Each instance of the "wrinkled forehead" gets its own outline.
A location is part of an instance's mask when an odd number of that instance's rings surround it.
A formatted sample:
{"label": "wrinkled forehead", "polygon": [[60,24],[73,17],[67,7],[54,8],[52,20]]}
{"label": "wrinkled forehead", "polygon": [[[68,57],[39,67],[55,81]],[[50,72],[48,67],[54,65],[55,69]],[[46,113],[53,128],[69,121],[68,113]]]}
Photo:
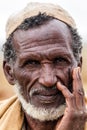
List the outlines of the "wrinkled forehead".
{"label": "wrinkled forehead", "polygon": [[58,42],[63,44],[59,44],[65,46],[67,45],[69,46],[71,44],[72,40],[71,34],[69,29],[67,25],[64,23],[58,20],[54,19],[50,21],[49,21],[42,25],[34,28],[31,28],[27,30],[16,30],[14,33],[13,37],[14,43],[16,48],[19,49],[21,47],[27,46],[29,48],[42,45],[45,44],[43,45],[53,44],[53,40],[54,42],[54,44]]}

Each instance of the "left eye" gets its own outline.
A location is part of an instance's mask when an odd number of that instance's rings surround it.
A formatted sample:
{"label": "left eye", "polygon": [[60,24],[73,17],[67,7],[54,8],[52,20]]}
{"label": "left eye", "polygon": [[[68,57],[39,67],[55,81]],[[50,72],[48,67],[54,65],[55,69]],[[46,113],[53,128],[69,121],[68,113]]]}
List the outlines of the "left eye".
{"label": "left eye", "polygon": [[60,63],[67,63],[69,61],[65,58],[61,57],[58,57],[54,59],[54,62],[55,64]]}

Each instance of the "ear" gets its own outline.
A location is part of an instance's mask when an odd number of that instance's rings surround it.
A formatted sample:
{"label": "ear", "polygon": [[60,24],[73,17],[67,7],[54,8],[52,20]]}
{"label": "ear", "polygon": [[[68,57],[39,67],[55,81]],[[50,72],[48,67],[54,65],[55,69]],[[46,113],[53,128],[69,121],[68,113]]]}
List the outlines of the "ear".
{"label": "ear", "polygon": [[78,65],[82,70],[82,64],[83,60],[82,62],[82,57],[81,55],[80,60],[78,63]]}
{"label": "ear", "polygon": [[5,61],[3,61],[3,68],[5,76],[8,81],[11,85],[14,85],[15,84],[15,80],[13,72],[13,68],[11,64]]}

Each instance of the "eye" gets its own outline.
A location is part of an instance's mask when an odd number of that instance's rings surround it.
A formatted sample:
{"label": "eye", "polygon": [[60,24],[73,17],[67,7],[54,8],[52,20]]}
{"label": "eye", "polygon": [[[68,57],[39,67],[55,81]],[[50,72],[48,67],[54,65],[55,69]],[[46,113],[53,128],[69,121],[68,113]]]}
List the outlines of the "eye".
{"label": "eye", "polygon": [[60,64],[64,63],[62,64],[66,63],[64,64],[68,63],[68,60],[66,58],[62,57],[58,57],[54,59],[54,63],[57,64],[62,63]]}
{"label": "eye", "polygon": [[36,60],[32,60],[30,59],[26,61],[25,60],[24,66],[28,65],[29,66],[36,66],[40,65],[40,62]]}

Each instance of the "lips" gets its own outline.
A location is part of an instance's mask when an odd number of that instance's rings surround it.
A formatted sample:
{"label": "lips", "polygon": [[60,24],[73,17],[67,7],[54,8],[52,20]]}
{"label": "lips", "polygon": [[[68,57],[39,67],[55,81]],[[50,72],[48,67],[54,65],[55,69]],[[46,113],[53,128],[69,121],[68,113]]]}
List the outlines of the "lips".
{"label": "lips", "polygon": [[56,99],[58,95],[56,94],[54,95],[37,95],[37,97],[41,103],[51,103],[55,102]]}
{"label": "lips", "polygon": [[44,90],[46,89],[42,90],[38,89],[37,91],[37,89],[33,91],[32,95],[33,97],[34,98],[38,100],[36,101],[39,101],[41,103],[51,103],[55,102],[56,98],[57,99],[61,92],[59,91],[55,88],[56,89],[48,89]]}

